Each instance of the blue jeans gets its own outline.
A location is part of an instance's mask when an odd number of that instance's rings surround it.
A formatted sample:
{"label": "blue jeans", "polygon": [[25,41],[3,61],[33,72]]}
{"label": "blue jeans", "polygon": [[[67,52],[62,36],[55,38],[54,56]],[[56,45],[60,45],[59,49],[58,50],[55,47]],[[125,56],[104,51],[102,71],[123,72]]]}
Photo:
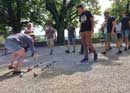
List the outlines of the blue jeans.
{"label": "blue jeans", "polygon": [[130,32],[130,30],[123,30],[122,33],[123,38],[124,37],[128,37]]}

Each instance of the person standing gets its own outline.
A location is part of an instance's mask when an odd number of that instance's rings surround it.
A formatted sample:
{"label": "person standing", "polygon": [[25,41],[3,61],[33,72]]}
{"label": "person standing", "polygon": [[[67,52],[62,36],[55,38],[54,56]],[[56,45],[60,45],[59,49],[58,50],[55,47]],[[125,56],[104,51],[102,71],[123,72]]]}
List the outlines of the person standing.
{"label": "person standing", "polygon": [[107,49],[111,48],[110,47],[110,43],[112,42],[116,43],[116,47],[118,48],[118,52],[117,53],[118,55],[121,50],[120,47],[121,49],[120,44],[118,41],[117,36],[115,32],[116,21],[114,17],[109,15],[109,13],[110,12],[106,11],[105,10],[104,15],[107,21],[107,28],[106,41],[106,49],[103,53],[102,51],[102,54],[106,55],[107,51],[108,53]]}
{"label": "person standing", "polygon": [[80,15],[79,14],[80,28],[80,34],[82,43],[84,47],[85,55],[83,59],[82,58],[81,63],[88,62],[88,49],[90,48],[94,54],[94,61],[97,61],[98,56],[96,50],[93,45],[92,42],[92,35],[94,31],[94,18],[90,11],[86,11],[82,5],[79,5],[76,7],[78,12]]}
{"label": "person standing", "polygon": [[72,42],[73,45],[73,49],[72,53],[75,53],[75,42],[76,32],[74,26],[71,24],[69,24],[67,29],[68,31],[68,49],[64,52],[69,53],[70,53],[70,46]]}
{"label": "person standing", "polygon": [[129,49],[130,49],[130,46],[128,37],[130,33],[130,18],[126,16],[128,15],[127,14],[124,10],[122,13],[121,25],[122,24],[121,28],[122,32],[122,35],[125,42],[125,50],[124,48],[125,51]]}
{"label": "person standing", "polygon": [[[33,38],[28,35],[20,33],[16,34],[14,34],[7,37],[5,41],[5,45],[6,49],[11,50],[13,52],[11,58],[11,63],[8,68],[10,69],[14,69],[13,75],[14,74],[20,74],[21,72],[21,67],[24,60],[25,55],[28,49],[29,48],[32,52],[34,54],[33,57],[35,59],[37,59],[37,54],[36,50],[34,46]],[[16,62],[18,63],[15,63]]]}
{"label": "person standing", "polygon": [[47,40],[47,45],[49,49],[50,47],[50,55],[52,55],[54,50],[54,43],[56,39],[56,36],[54,28],[53,28],[51,23],[49,23],[46,30],[45,31],[45,36]]}

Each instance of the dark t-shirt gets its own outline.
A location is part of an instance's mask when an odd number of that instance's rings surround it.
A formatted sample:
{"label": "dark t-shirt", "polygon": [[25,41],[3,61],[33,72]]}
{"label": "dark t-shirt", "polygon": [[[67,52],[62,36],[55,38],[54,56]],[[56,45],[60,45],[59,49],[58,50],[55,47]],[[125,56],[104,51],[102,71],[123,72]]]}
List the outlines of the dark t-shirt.
{"label": "dark t-shirt", "polygon": [[112,32],[113,22],[114,20],[115,22],[115,18],[111,16],[109,18],[108,16],[107,25],[107,33],[111,33]]}
{"label": "dark t-shirt", "polygon": [[121,26],[122,30],[129,30],[130,28],[129,24],[130,18],[129,17],[125,17],[121,19],[122,28]]}
{"label": "dark t-shirt", "polygon": [[91,13],[92,12],[86,11],[80,15],[79,18],[80,24],[81,22],[80,32],[91,31],[92,29],[91,30],[92,26],[91,19],[93,17]]}
{"label": "dark t-shirt", "polygon": [[75,28],[72,26],[70,26],[67,28],[68,32],[68,37],[75,37]]}

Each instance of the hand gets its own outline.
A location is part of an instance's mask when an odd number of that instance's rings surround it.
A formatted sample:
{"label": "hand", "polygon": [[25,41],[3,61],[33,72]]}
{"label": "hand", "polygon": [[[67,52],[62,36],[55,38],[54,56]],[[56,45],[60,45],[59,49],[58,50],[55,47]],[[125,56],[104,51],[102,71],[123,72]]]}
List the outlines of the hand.
{"label": "hand", "polygon": [[115,33],[113,30],[111,33],[112,36],[116,34]]}
{"label": "hand", "polygon": [[91,30],[92,34],[94,33],[94,29]]}

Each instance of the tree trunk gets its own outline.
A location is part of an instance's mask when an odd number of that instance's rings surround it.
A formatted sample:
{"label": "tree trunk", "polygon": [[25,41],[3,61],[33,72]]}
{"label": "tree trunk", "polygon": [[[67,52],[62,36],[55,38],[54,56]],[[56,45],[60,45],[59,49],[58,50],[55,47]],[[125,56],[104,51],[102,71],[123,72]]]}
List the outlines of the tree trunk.
{"label": "tree trunk", "polygon": [[61,24],[58,28],[57,26],[57,43],[60,45],[64,45],[64,39],[65,41],[64,36],[64,26],[63,28]]}
{"label": "tree trunk", "polygon": [[21,11],[22,13],[21,8],[22,10],[21,5],[22,5],[21,0],[16,0],[17,9],[16,10],[16,14],[15,11],[13,8],[13,5],[11,0],[9,1],[8,2],[8,8],[9,22],[9,26],[13,27],[12,28],[12,32],[15,34],[20,32],[21,30]]}

